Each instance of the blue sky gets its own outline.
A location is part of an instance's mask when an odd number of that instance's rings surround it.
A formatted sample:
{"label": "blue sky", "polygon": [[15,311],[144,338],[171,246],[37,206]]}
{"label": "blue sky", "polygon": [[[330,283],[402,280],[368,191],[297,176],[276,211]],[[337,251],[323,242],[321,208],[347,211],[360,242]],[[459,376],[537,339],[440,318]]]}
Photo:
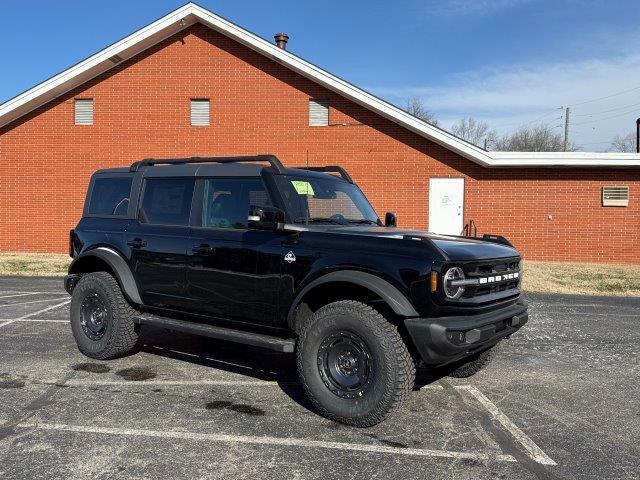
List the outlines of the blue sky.
{"label": "blue sky", "polygon": [[[481,0],[333,1],[311,2],[284,0],[275,1],[201,0],[197,3],[270,40],[275,32],[284,31],[291,35],[289,49],[322,67],[398,105],[404,105],[408,96],[420,96],[446,129],[464,115],[483,119],[502,133],[524,124],[535,124],[538,119],[560,129],[562,106],[573,106],[571,138],[585,150],[604,150],[614,135],[633,132],[635,118],[640,117],[640,4],[637,0]],[[0,2],[1,38],[0,102],[4,101],[185,3],[179,0],[46,1]]]}

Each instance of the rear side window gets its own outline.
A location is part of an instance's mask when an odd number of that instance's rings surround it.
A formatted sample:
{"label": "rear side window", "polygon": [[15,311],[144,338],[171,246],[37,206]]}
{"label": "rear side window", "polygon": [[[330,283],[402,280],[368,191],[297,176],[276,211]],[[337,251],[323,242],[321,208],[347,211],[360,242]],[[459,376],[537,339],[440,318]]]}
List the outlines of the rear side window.
{"label": "rear side window", "polygon": [[148,179],[145,183],[143,198],[139,214],[139,220],[143,223],[167,225],[188,225],[189,221],[192,198],[194,187],[194,179],[172,178],[163,178],[159,179]]}
{"label": "rear side window", "polygon": [[130,196],[132,184],[132,177],[115,177],[110,178],[98,178],[94,180],[88,211],[89,215],[112,215],[123,216],[127,214],[130,200]]}

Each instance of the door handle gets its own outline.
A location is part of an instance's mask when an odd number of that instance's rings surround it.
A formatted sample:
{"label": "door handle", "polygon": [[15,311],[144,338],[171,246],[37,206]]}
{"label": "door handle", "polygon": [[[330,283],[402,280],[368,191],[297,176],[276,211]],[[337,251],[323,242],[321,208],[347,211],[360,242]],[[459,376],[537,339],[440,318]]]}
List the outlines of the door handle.
{"label": "door handle", "polygon": [[215,248],[208,244],[201,244],[193,245],[192,252],[200,254],[211,254],[215,253]]}
{"label": "door handle", "polygon": [[134,238],[134,239],[127,242],[127,245],[132,247],[133,248],[139,248],[146,247],[148,243],[144,240],[139,238]]}

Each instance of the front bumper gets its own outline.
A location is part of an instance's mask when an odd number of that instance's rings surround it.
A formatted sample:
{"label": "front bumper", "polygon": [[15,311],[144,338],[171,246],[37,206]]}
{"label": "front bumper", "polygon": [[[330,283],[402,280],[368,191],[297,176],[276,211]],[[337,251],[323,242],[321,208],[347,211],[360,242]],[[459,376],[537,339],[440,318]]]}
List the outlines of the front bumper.
{"label": "front bumper", "polygon": [[404,321],[405,326],[410,337],[425,363],[429,365],[441,365],[453,362],[492,346],[502,339],[514,333],[528,321],[528,310],[526,302],[521,300],[517,303],[491,312],[473,315],[430,318],[411,318]]}

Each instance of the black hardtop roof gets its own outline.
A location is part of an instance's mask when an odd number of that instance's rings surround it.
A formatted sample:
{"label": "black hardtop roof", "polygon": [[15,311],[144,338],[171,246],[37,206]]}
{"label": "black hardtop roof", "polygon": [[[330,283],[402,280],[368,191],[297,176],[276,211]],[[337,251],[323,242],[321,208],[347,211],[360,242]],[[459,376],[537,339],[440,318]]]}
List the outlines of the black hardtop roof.
{"label": "black hardtop roof", "polygon": [[[353,183],[351,177],[339,166],[285,168],[275,156],[269,155],[260,155],[258,156],[234,157],[192,157],[181,159],[148,159],[134,163],[129,167],[110,168],[98,170],[95,174],[133,174],[138,171],[142,172],[144,177],[165,177],[236,176],[245,177],[260,176],[264,168],[270,169],[275,174],[297,175],[320,178],[337,178],[325,172],[338,172],[343,180]],[[263,165],[267,161],[269,165]]]}

